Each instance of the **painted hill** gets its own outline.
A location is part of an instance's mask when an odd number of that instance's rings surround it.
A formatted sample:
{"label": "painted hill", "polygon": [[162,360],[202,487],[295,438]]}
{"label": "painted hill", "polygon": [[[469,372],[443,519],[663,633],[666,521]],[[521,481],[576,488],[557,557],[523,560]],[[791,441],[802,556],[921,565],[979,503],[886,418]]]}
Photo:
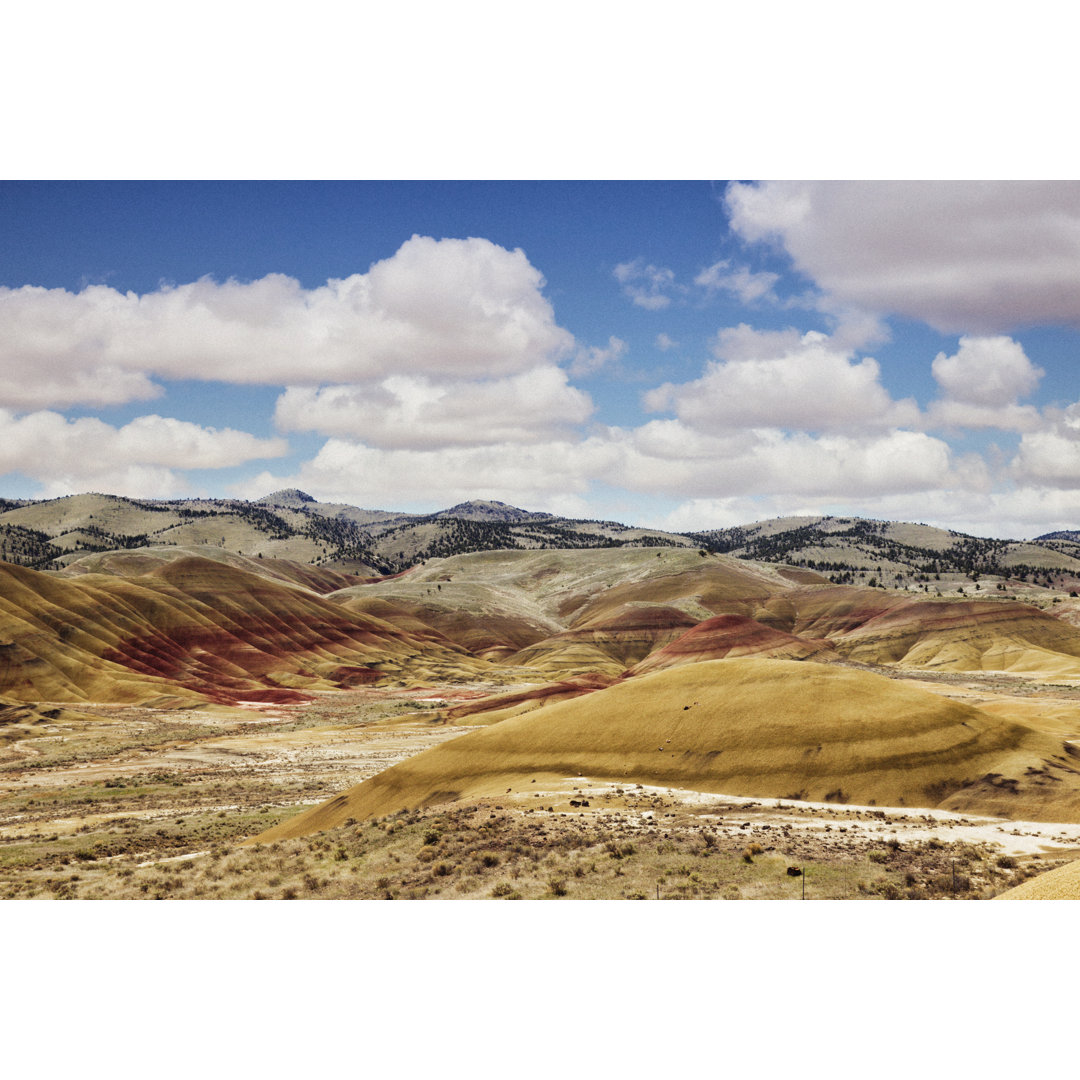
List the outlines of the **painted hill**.
{"label": "painted hill", "polygon": [[631,668],[641,673],[693,661],[754,654],[830,661],[841,658],[864,664],[939,671],[998,671],[1080,680],[1080,629],[1046,611],[1013,600],[928,597],[896,590],[830,585],[819,575],[685,549],[625,549],[583,551],[483,552],[430,561],[394,578],[333,593],[330,598],[359,610],[384,613],[372,606],[377,598],[484,657],[508,665],[525,665],[558,680],[593,671],[616,676]]}
{"label": "painted hill", "polygon": [[826,642],[802,638],[771,627],[742,615],[720,615],[697,624],[685,634],[652,652],[631,669],[630,674],[639,675],[682,665],[716,659],[756,656],[802,660],[814,658],[821,661],[839,659],[839,655]]}
{"label": "painted hill", "polygon": [[0,693],[21,701],[206,702],[302,700],[304,689],[329,689],[373,682],[455,681],[474,676],[483,665],[455,643],[425,640],[376,617],[348,610],[306,589],[209,559],[186,557],[158,561],[131,578],[89,573],[68,579],[0,563]]}
{"label": "painted hill", "polygon": [[[862,671],[786,660],[736,659],[692,664],[621,682],[612,687],[529,711],[422,753],[259,836],[259,842],[303,835],[342,824],[349,817],[360,819],[458,799],[527,791],[534,780],[583,776],[749,796],[994,811],[1007,799],[1015,813],[1036,820],[1080,820],[1080,770],[1057,740],[967,705]],[[1030,780],[1030,771],[1053,768],[1058,782],[1047,787]],[[1002,794],[999,779],[1007,778],[1010,794]]]}
{"label": "painted hill", "polygon": [[390,683],[476,678],[557,683],[591,674],[611,679],[714,659],[755,655],[945,671],[994,671],[1080,681],[1080,628],[1032,606],[1004,600],[918,599],[904,592],[826,584],[819,575],[682,548],[624,548],[480,552],[434,560],[390,578],[361,580],[328,567],[209,549],[149,546],[80,556],[61,573],[46,574],[0,563],[0,649],[9,648],[0,683],[22,700],[139,700],[180,691],[232,700],[271,692],[282,696],[376,679]]}

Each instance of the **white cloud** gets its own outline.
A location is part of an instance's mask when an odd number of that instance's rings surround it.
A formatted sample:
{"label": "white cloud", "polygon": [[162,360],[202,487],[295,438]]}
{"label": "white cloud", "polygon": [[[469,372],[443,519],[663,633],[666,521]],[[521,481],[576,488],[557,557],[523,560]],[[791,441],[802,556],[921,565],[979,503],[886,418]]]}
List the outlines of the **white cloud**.
{"label": "white cloud", "polygon": [[701,271],[694,280],[695,284],[705,289],[709,294],[721,290],[733,293],[744,304],[752,304],[761,300],[777,300],[772,288],[779,279],[779,274],[768,272],[754,272],[745,267],[739,267],[732,270],[729,260],[722,260]]}
{"label": "white cloud", "polygon": [[328,439],[315,458],[305,463],[294,476],[284,477],[265,472],[239,489],[247,497],[256,497],[278,487],[298,486],[324,500],[349,502],[362,506],[398,506],[405,502],[444,506],[474,498],[487,498],[558,513],[580,513],[592,478],[604,475],[616,456],[615,449],[596,439],[575,442],[567,440],[531,445],[516,443],[431,450],[374,448],[346,439]]}
{"label": "white cloud", "polygon": [[796,266],[827,293],[825,307],[848,305],[868,312],[893,313],[924,321],[944,332],[996,333],[1024,325],[1053,324],[1080,326],[1080,182],[802,182],[780,181],[757,184],[731,184],[725,194],[733,228],[747,241],[775,240],[790,254]]}
{"label": "white cloud", "polygon": [[1029,405],[1019,405],[1018,399],[1033,393],[1044,372],[1032,364],[1019,343],[1006,336],[980,337],[960,337],[957,353],[951,356],[939,352],[932,364],[932,372],[944,395],[928,408],[927,426],[935,428],[1011,430],[1025,432],[1034,431],[1043,426],[1044,422],[1037,409]]}
{"label": "white cloud", "polygon": [[951,357],[939,352],[932,364],[932,373],[947,397],[955,401],[978,406],[997,407],[1011,404],[1033,392],[1045,371],[1032,365],[1019,343],[1006,336],[980,337],[960,337],[958,352]]}
{"label": "white cloud", "polygon": [[579,349],[570,367],[570,374],[574,376],[580,376],[593,374],[603,368],[616,364],[628,351],[628,345],[624,340],[611,335],[606,346],[595,346]]}
{"label": "white cloud", "polygon": [[758,334],[745,325],[718,335],[715,352],[724,359],[710,365],[701,379],[685,384],[666,384],[645,394],[644,405],[652,411],[671,410],[688,425],[703,431],[769,427],[810,431],[857,430],[892,427],[915,422],[919,413],[913,401],[894,402],[881,384],[878,361],[868,357],[856,362],[848,351],[837,349],[827,336],[813,331],[800,336],[794,331],[766,332]]}
{"label": "white cloud", "polygon": [[687,429],[678,421],[659,421],[616,437],[623,449],[617,466],[608,478],[630,489],[644,492],[702,498],[756,495],[765,492],[776,495],[844,498],[874,496],[940,486],[944,479],[958,480],[947,444],[920,432],[896,431],[866,436],[789,434],[773,429],[762,429],[716,438]]}
{"label": "white cloud", "polygon": [[484,446],[453,446],[441,450],[377,448],[344,438],[330,438],[314,458],[288,477],[265,472],[236,490],[247,497],[257,497],[278,487],[297,486],[323,499],[367,506],[398,506],[405,502],[440,506],[476,497],[497,499],[525,507],[569,513],[569,499],[580,514],[583,500],[596,485],[612,486],[641,494],[706,499],[750,499],[766,491],[780,499],[873,497],[966,481],[954,467],[946,444],[921,433],[895,432],[868,437],[789,435],[770,429],[717,438],[692,431],[676,420],[656,421],[634,430],[606,428],[583,440],[564,439],[532,444],[508,442]]}
{"label": "white cloud", "polygon": [[3,377],[0,381],[0,406],[21,410],[31,410],[50,407],[63,408],[79,405],[105,407],[133,401],[149,400],[162,396],[163,390],[143,373],[124,371],[114,366],[91,366],[85,369],[63,370],[62,366],[39,360],[27,362],[19,360],[11,363],[0,363]]}
{"label": "white cloud", "polygon": [[282,456],[289,450],[284,439],[261,439],[244,432],[229,429],[217,430],[170,418],[153,415],[139,417],[119,429],[92,417],[69,420],[54,411],[40,411],[20,417],[0,408],[0,474],[19,473],[42,484],[45,497],[93,490],[147,497],[166,497],[186,489],[186,481],[173,470],[226,468],[257,459]]}
{"label": "white cloud", "polygon": [[616,279],[623,287],[623,293],[632,300],[634,304],[648,310],[662,310],[670,305],[673,293],[681,293],[684,289],[675,283],[675,275],[671,269],[644,263],[643,259],[639,258],[630,262],[619,264],[615,267],[613,273]]}
{"label": "white cloud", "polygon": [[249,283],[203,279],[141,296],[94,284],[77,293],[36,287],[0,288],[0,368],[13,386],[0,399],[15,407],[67,406],[74,403],[109,404],[155,395],[150,377],[217,380],[248,385],[352,383],[405,371],[418,375],[488,378],[510,375],[555,362],[573,351],[573,336],[556,324],[551,306],[542,294],[544,279],[521,250],[510,251],[481,238],[436,240],[415,235],[391,257],[358,274],[309,290],[285,275],[273,274]]}
{"label": "white cloud", "polygon": [[655,338],[655,344],[658,349],[665,352],[678,347],[679,343],[673,340],[668,334],[662,332]]}
{"label": "white cloud", "polygon": [[395,375],[377,383],[316,388],[290,386],[278,399],[274,420],[282,431],[315,431],[326,435],[360,439],[368,445],[390,449],[418,449],[546,441],[587,420],[594,409],[588,395],[568,384],[565,371],[549,365],[503,379],[478,381],[460,380],[437,380],[410,374]]}
{"label": "white cloud", "polygon": [[[1043,430],[1027,433],[1022,436],[1016,456],[1012,464],[1012,472],[1019,481],[1055,488],[1075,488],[1080,486],[1080,401],[1063,410],[1048,410],[1047,423]],[[1075,501],[1072,518],[1076,518]]]}
{"label": "white cloud", "polygon": [[932,402],[928,408],[925,424],[928,429],[971,430],[993,430],[1024,432],[1034,431],[1043,426],[1044,420],[1035,406],[1014,404],[990,407],[969,404],[945,399]]}

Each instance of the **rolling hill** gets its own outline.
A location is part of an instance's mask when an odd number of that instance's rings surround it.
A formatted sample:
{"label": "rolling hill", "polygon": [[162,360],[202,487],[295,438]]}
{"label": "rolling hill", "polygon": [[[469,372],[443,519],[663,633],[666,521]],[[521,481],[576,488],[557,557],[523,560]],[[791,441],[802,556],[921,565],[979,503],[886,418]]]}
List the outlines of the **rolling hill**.
{"label": "rolling hill", "polygon": [[0,693],[18,701],[184,703],[305,700],[304,690],[341,688],[374,682],[458,681],[475,676],[486,665],[453,642],[420,637],[386,621],[336,605],[303,585],[292,584],[211,559],[187,556],[138,564],[131,577],[89,572],[70,579],[0,563]]}
{"label": "rolling hill", "polygon": [[101,494],[84,494],[48,500],[0,500],[0,560],[41,569],[60,569],[91,553],[147,547],[191,547],[319,565],[366,577],[394,574],[431,559],[478,551],[672,547],[704,550],[758,562],[779,563],[818,572],[839,584],[864,584],[929,593],[962,588],[969,594],[997,586],[1065,589],[1080,589],[1080,541],[1068,530],[1027,541],[986,539],[924,525],[829,516],[776,519],[733,528],[682,533],[532,512],[491,500],[474,500],[429,514],[365,509],[345,504],[323,503],[297,489],[285,489],[251,502],[233,499],[139,500]]}
{"label": "rolling hill", "polygon": [[[414,757],[257,837],[260,842],[300,836],[340,824],[457,799],[528,794],[532,783],[577,776],[758,797],[946,808],[999,814],[1006,805],[1013,815],[1038,820],[1074,820],[1080,812],[1080,766],[1061,741],[964,704],[863,671],[787,660],[744,658],[699,663],[633,678],[585,696],[570,697],[511,717]],[[1053,769],[1054,783],[1045,786],[1041,778]]]}
{"label": "rolling hill", "polygon": [[306,690],[366,684],[418,685],[481,679],[495,683],[561,684],[584,677],[613,680],[719,659],[755,656],[939,672],[989,672],[1080,682],[1080,629],[1051,613],[1017,601],[916,596],[909,593],[831,584],[819,575],[686,548],[626,548],[490,551],[429,560],[397,575],[371,580],[296,561],[244,556],[213,548],[141,547],[81,556],[57,574],[0,563],[0,691],[26,701],[143,701],[178,695],[185,700],[299,700]]}

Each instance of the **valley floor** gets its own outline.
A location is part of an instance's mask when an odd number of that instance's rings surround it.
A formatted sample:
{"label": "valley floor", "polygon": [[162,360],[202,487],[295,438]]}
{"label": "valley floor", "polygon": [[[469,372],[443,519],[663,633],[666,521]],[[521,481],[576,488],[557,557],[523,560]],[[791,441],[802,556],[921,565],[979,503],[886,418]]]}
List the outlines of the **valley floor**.
{"label": "valley floor", "polygon": [[[737,798],[572,777],[542,782],[501,797],[408,812],[269,845],[242,846],[243,841],[414,754],[471,729],[438,723],[438,706],[482,696],[496,688],[477,686],[420,690],[364,689],[327,693],[309,705],[165,710],[95,705],[35,723],[0,728],[0,898],[587,898],[694,899],[988,898],[1080,854],[1080,825],[1017,822],[923,810]],[[1015,714],[1037,709],[1047,728],[1065,731],[1077,706],[1076,688],[1038,687],[1006,676],[923,678],[925,687]]]}

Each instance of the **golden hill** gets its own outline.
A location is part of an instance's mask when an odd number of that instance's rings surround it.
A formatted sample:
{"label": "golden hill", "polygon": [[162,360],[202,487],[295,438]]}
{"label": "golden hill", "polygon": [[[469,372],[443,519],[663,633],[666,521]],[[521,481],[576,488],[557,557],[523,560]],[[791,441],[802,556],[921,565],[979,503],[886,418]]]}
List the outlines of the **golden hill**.
{"label": "golden hill", "polygon": [[350,610],[367,612],[399,625],[415,628],[421,624],[458,643],[476,656],[495,661],[501,661],[533,643],[561,630],[562,626],[551,618],[522,590],[509,589],[480,580],[450,581],[432,581],[417,573],[412,572],[392,578],[340,590],[330,598]]}
{"label": "golden hill", "polygon": [[63,576],[78,577],[87,574],[101,574],[131,578],[154,572],[164,565],[181,559],[198,558],[205,559],[277,581],[298,586],[323,595],[356,585],[365,579],[330,568],[289,559],[249,557],[214,547],[153,546],[84,554],[66,564],[61,572]]}
{"label": "golden hill", "polygon": [[996,896],[994,900],[1080,900],[1080,858],[1065,865],[1046,872]]}
{"label": "golden hill", "polygon": [[[257,838],[269,840],[332,828],[350,817],[359,819],[456,799],[526,792],[533,780],[583,776],[748,796],[998,811],[1006,800],[1016,816],[1047,820],[1080,820],[1080,772],[1059,741],[967,705],[862,671],[794,661],[750,658],[697,663],[627,680],[609,688],[518,715],[416,756]],[[1053,769],[1053,784],[1039,782]]]}

